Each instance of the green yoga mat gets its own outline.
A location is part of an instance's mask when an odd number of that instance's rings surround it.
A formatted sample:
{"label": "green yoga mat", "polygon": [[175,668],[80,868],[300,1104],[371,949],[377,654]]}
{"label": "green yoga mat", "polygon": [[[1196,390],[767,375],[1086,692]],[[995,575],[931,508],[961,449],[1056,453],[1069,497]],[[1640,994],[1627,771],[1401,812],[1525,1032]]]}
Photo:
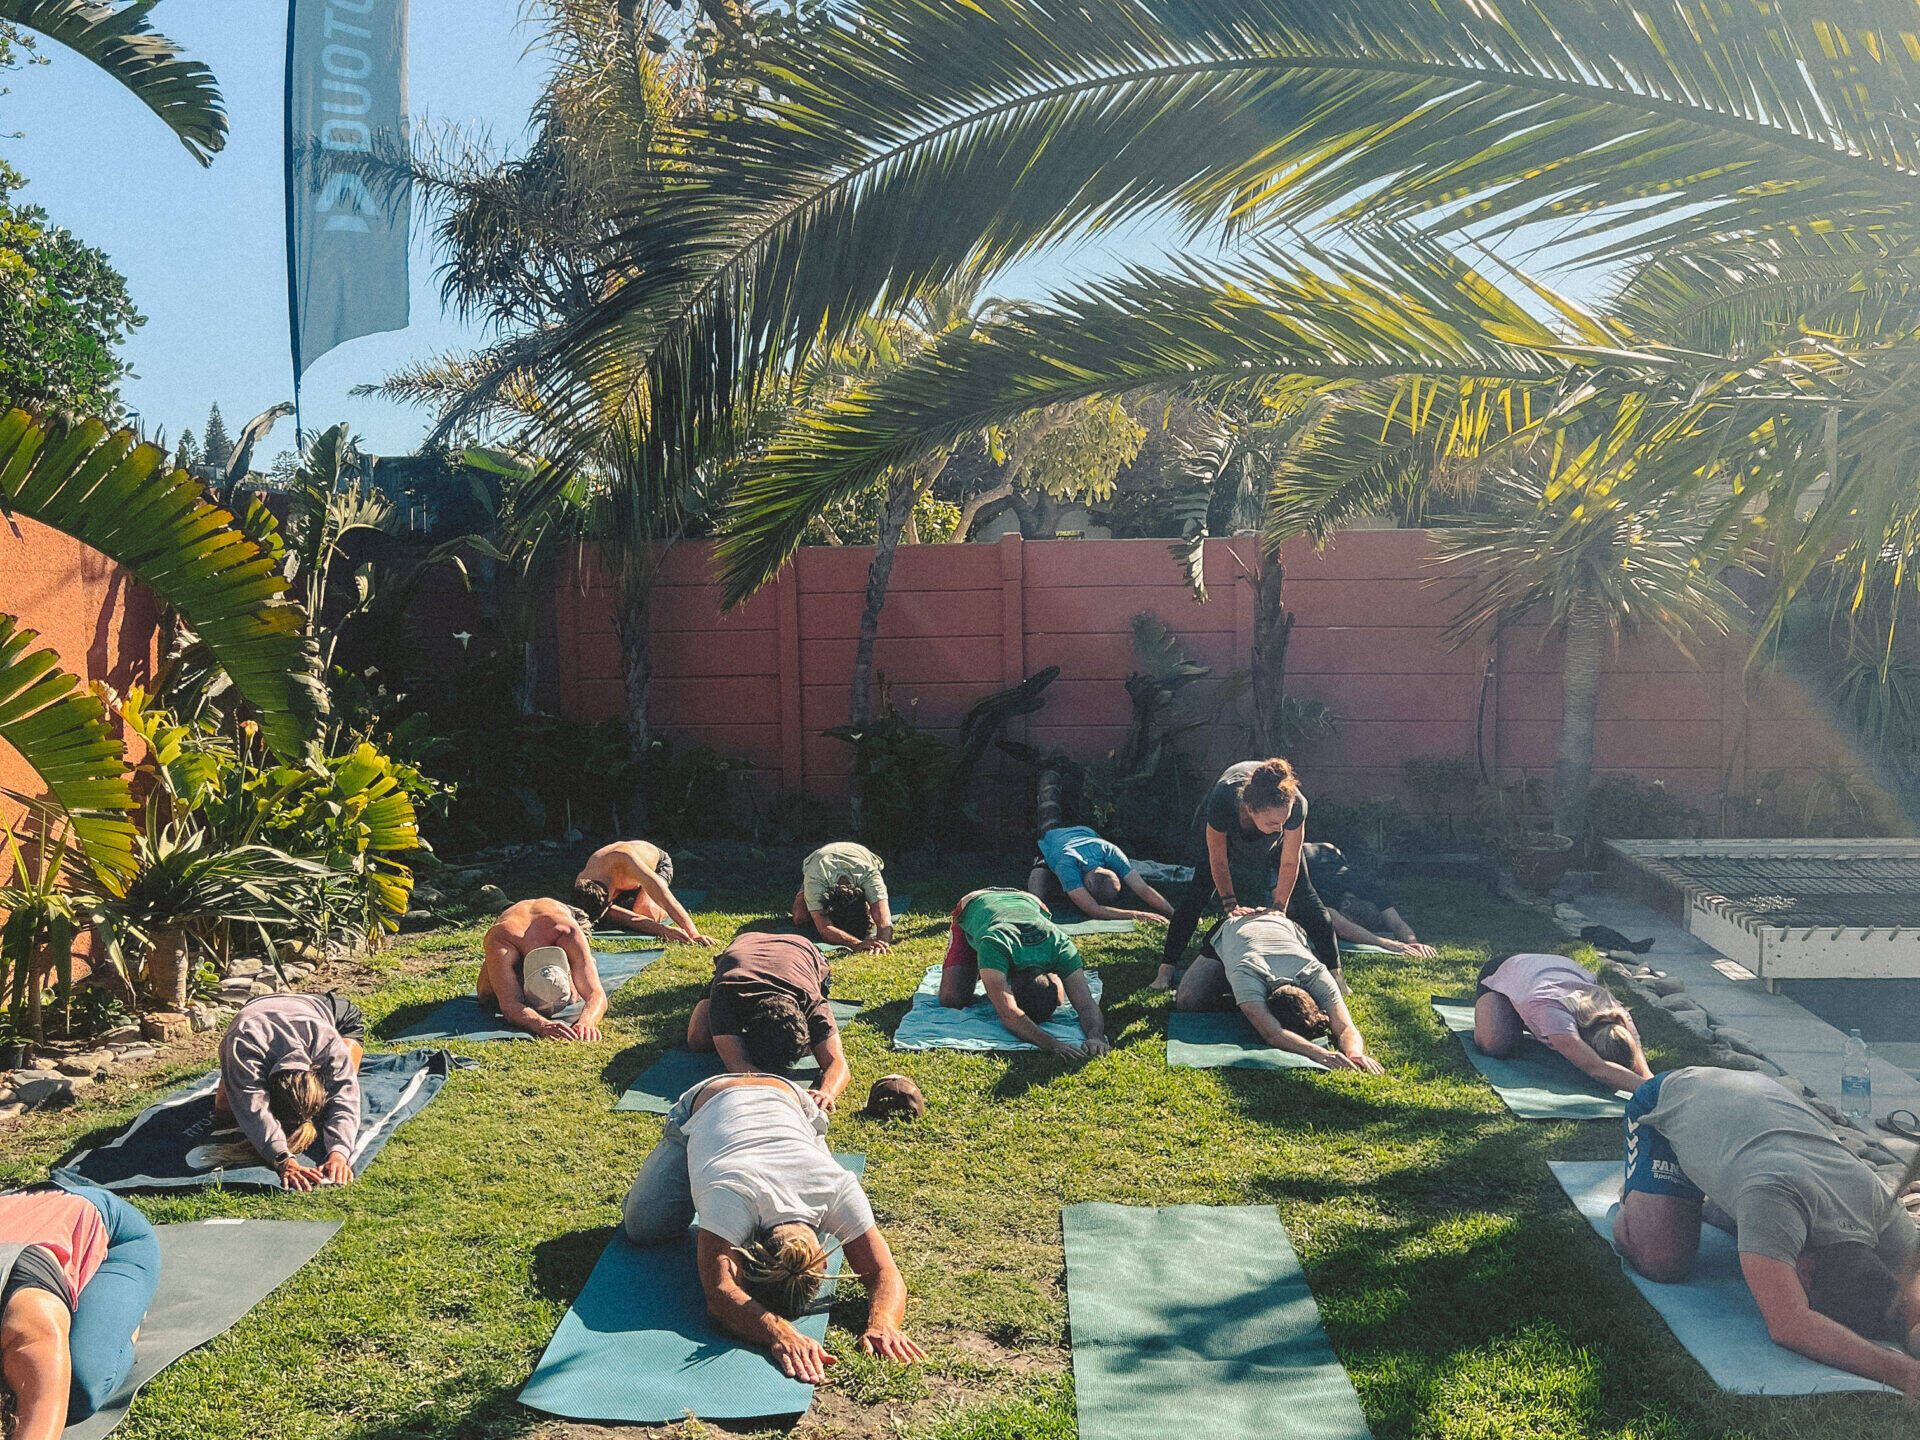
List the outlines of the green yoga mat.
{"label": "green yoga mat", "polygon": [[1066,1207],[1062,1215],[1079,1440],[1140,1440],[1144,1437],[1204,1435],[1210,1440],[1366,1440],[1370,1433],[1351,1382],[1333,1352],[1298,1259],[1273,1207],[1140,1207],[1087,1202]]}
{"label": "green yoga mat", "polygon": [[1309,1057],[1267,1046],[1242,1014],[1225,1012],[1173,1012],[1169,1022],[1167,1056],[1169,1066],[1204,1069],[1229,1067],[1276,1070],[1289,1069],[1324,1070]]}
{"label": "green yoga mat", "polygon": [[1625,1105],[1618,1093],[1582,1074],[1566,1060],[1530,1036],[1524,1036],[1517,1056],[1501,1060],[1484,1055],[1473,1041],[1474,1001],[1434,996],[1431,1005],[1437,1016],[1458,1038],[1469,1062],[1486,1078],[1509,1109],[1522,1118],[1542,1120],[1620,1119]]}
{"label": "green yoga mat", "polygon": [[[1650,1282],[1623,1263],[1624,1272],[1667,1324],[1672,1334],[1723,1391],[1758,1395],[1795,1395],[1863,1391],[1889,1391],[1889,1386],[1825,1365],[1775,1344],[1741,1272],[1734,1240],[1724,1232],[1703,1224],[1701,1249],[1685,1282],[1676,1285]],[[1621,1196],[1622,1162],[1549,1162],[1553,1175],[1588,1223],[1611,1245],[1611,1210]]]}
{"label": "green yoga mat", "polygon": [[[810,1408],[813,1386],[783,1376],[767,1354],[717,1330],[708,1317],[696,1263],[695,1228],[690,1226],[682,1239],[655,1247],[635,1247],[616,1231],[578,1297],[561,1322],[519,1398],[523,1405],[556,1416],[603,1423],[656,1424],[682,1420],[688,1414],[718,1420],[796,1416]],[[834,1285],[830,1279],[810,1313],[795,1324],[814,1340],[824,1340]],[[854,1174],[864,1174],[864,1155],[835,1155]],[[842,1256],[837,1244],[830,1251],[829,1275],[838,1274]]]}
{"label": "green yoga mat", "polygon": [[62,1440],[102,1440],[121,1423],[138,1391],[151,1379],[188,1353],[223,1335],[314,1257],[343,1225],[341,1221],[285,1221],[216,1219],[154,1227],[161,1255],[161,1277],[139,1332],[133,1368],[118,1392],[90,1417],[68,1425]]}
{"label": "green yoga mat", "polygon": [[[597,943],[641,942],[650,943],[660,938],[635,931],[618,928],[593,930],[590,935],[591,942]],[[675,890],[675,895],[690,914],[703,906],[707,898],[707,892],[701,889]]]}
{"label": "green yoga mat", "polygon": [[[685,1091],[700,1082],[723,1073],[723,1066],[717,1054],[691,1052],[681,1046],[667,1051],[636,1078],[612,1107],[617,1111],[666,1114]],[[809,1054],[784,1072],[787,1077],[806,1083],[819,1073],[818,1063]],[[837,1025],[843,1027],[860,1012],[862,1001],[829,1000]]]}

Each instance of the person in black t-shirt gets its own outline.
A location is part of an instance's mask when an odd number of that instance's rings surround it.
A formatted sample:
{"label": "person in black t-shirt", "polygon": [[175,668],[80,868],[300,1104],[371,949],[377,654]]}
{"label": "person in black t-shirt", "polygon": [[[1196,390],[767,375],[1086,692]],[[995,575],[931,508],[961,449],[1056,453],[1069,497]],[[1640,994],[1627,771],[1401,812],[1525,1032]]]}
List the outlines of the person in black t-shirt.
{"label": "person in black t-shirt", "polygon": [[728,1072],[782,1074],[805,1054],[812,1053],[821,1070],[811,1096],[822,1109],[830,1112],[851,1078],[828,999],[831,980],[830,965],[814,943],[801,935],[758,933],[739,934],[714,960],[714,979],[690,1018],[686,1046],[694,1052],[717,1052]]}

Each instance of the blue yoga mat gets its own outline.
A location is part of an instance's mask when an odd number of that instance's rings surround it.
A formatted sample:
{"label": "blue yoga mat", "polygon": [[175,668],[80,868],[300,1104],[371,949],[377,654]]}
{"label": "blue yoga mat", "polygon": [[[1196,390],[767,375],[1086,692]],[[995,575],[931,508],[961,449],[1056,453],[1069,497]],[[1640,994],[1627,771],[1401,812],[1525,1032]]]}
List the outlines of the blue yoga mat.
{"label": "blue yoga mat", "polygon": [[[1703,1226],[1701,1247],[1689,1277],[1682,1284],[1661,1284],[1645,1279],[1622,1262],[1622,1270],[1665,1321],[1675,1337],[1723,1391],[1758,1395],[1788,1395],[1891,1390],[1878,1382],[1822,1364],[1774,1343],[1742,1274],[1733,1237],[1711,1226]],[[1622,1164],[1616,1161],[1549,1162],[1553,1175],[1586,1220],[1611,1247],[1611,1210],[1621,1194]]]}
{"label": "blue yoga mat", "polygon": [[[719,1331],[709,1319],[697,1268],[694,1226],[680,1240],[655,1247],[635,1247],[616,1231],[575,1302],[563,1318],[519,1398],[523,1405],[560,1417],[606,1423],[655,1424],[682,1420],[689,1413],[704,1419],[741,1419],[800,1415],[811,1406],[813,1386],[783,1376],[768,1354]],[[810,1313],[795,1324],[802,1333],[823,1341],[834,1287],[831,1277]],[[855,1174],[864,1174],[864,1155],[838,1155],[834,1158]],[[836,1245],[829,1258],[829,1277],[838,1273],[842,1254]]]}
{"label": "blue yoga mat", "polygon": [[[613,1106],[616,1111],[666,1114],[685,1091],[694,1085],[723,1073],[723,1066],[717,1054],[691,1052],[681,1046],[666,1051],[634,1080]],[[783,1073],[806,1084],[819,1072],[819,1065],[809,1054]],[[829,1000],[837,1024],[842,1027],[859,1013],[861,1002]]]}
{"label": "blue yoga mat", "polygon": [[1062,1216],[1079,1440],[1141,1440],[1145,1437],[1206,1436],[1211,1440],[1368,1440],[1370,1433],[1351,1381],[1334,1355],[1298,1258],[1273,1206],[1153,1208],[1087,1202],[1066,1207]]}
{"label": "blue yoga mat", "polygon": [[1468,1060],[1513,1113],[1522,1118],[1541,1120],[1621,1119],[1625,1103],[1617,1092],[1585,1075],[1564,1058],[1530,1035],[1523,1035],[1518,1053],[1502,1060],[1485,1055],[1473,1040],[1474,1001],[1434,996],[1431,1005],[1437,1017],[1458,1038]]}
{"label": "blue yoga mat", "polygon": [[1238,1012],[1175,1012],[1170,1016],[1167,1049],[1168,1066],[1190,1068],[1325,1069],[1310,1058],[1266,1045],[1246,1018]]}
{"label": "blue yoga mat", "polygon": [[[397,1043],[411,1041],[435,1041],[456,1040],[464,1042],[525,1041],[534,1038],[525,1031],[506,1025],[497,1011],[482,1006],[473,993],[451,999],[391,1038]],[[658,948],[615,952],[594,951],[594,960],[603,988],[610,995],[665,953]],[[568,1022],[582,1013],[583,1002],[560,1012],[557,1018]]]}
{"label": "blue yoga mat", "polygon": [[1069,904],[1050,908],[1050,917],[1057,928],[1071,936],[1079,936],[1130,933],[1136,929],[1137,922],[1131,919],[1098,919],[1086,916]]}
{"label": "blue yoga mat", "polygon": [[[282,1189],[278,1175],[265,1164],[221,1171],[209,1169],[195,1152],[203,1146],[242,1138],[232,1120],[215,1117],[212,1098],[220,1076],[216,1070],[143,1111],[126,1130],[103,1146],[74,1155],[58,1173],[111,1190],[176,1189],[214,1184]],[[362,1123],[351,1160],[354,1175],[361,1176],[398,1127],[432,1100],[444,1084],[456,1060],[445,1051],[420,1049],[402,1054],[366,1055],[361,1068]],[[308,1162],[317,1165],[325,1156],[309,1153]]]}
{"label": "blue yoga mat", "polygon": [[[621,928],[605,928],[592,931],[589,938],[595,945],[628,942],[652,942],[660,938]],[[690,915],[705,905],[708,893],[702,889],[675,890],[675,895]]]}
{"label": "blue yoga mat", "polygon": [[[947,1048],[971,1051],[1034,1051],[1038,1048],[1012,1035],[1002,1024],[981,989],[976,988],[976,1002],[965,1011],[941,1007],[938,997],[942,966],[936,965],[927,969],[910,1009],[897,1028],[893,1042],[895,1050],[920,1050]],[[1083,1038],[1073,1006],[1063,1004],[1041,1029],[1071,1044],[1079,1044]],[[1087,970],[1088,983],[1096,1001],[1102,996],[1101,976]]]}

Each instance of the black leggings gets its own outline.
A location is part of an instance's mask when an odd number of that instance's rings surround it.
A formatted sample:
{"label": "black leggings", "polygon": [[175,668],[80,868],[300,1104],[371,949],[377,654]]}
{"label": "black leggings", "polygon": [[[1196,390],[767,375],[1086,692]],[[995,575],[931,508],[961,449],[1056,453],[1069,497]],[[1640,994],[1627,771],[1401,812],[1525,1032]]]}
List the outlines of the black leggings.
{"label": "black leggings", "polygon": [[[1340,973],[1340,953],[1329,910],[1313,886],[1306,867],[1302,862],[1285,913],[1300,926],[1307,937],[1317,958],[1335,975]],[[1194,865],[1194,878],[1177,906],[1169,924],[1161,963],[1177,968],[1207,906],[1215,894],[1209,858],[1203,850]]]}

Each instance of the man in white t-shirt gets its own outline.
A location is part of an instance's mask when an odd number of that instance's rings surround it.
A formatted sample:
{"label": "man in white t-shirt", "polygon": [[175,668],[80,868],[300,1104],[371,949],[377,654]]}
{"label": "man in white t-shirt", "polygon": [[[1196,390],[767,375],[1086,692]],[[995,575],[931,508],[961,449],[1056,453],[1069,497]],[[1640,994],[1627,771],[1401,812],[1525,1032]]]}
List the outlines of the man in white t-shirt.
{"label": "man in white t-shirt", "polygon": [[[1215,926],[1180,982],[1175,999],[1175,1010],[1196,1011],[1238,1009],[1268,1046],[1307,1057],[1325,1068],[1381,1073],[1382,1068],[1366,1051],[1364,1041],[1352,1020],[1334,977],[1317,957],[1303,928],[1278,909],[1261,909],[1230,918]],[[1315,1043],[1319,1035],[1330,1035],[1331,1048]]]}
{"label": "man in white t-shirt", "polygon": [[821,1383],[834,1356],[790,1324],[810,1306],[825,1275],[827,1254],[820,1237],[834,1238],[870,1296],[869,1321],[860,1343],[866,1353],[900,1361],[919,1361],[925,1354],[901,1329],[906,1289],[858,1179],[835,1162],[825,1140],[827,1117],[804,1089],[776,1076],[729,1073],[687,1090],[669,1113],[660,1141],[643,1164],[622,1206],[623,1232],[634,1244],[651,1245],[678,1239],[696,1222],[699,1270],[710,1316],[718,1326],[747,1343],[768,1347],[785,1374],[808,1383]]}

